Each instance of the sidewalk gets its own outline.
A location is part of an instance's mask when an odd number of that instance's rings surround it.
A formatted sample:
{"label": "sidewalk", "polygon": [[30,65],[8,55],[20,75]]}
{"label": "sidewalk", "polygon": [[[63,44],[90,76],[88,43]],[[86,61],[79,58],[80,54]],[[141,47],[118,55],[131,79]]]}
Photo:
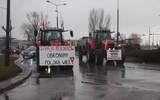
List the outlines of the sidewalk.
{"label": "sidewalk", "polygon": [[22,71],[20,74],[14,77],[4,81],[0,82],[0,94],[4,93],[4,92],[12,89],[23,83],[31,74],[31,71],[27,68],[28,67],[22,64],[21,63],[21,59],[20,58],[16,60],[15,63],[17,66],[21,67]]}

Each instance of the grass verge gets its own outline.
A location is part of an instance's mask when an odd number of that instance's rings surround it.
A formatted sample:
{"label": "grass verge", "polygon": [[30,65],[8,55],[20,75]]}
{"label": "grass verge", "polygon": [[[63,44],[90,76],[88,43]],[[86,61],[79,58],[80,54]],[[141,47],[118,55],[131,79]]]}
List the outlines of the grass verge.
{"label": "grass verge", "polygon": [[9,66],[4,66],[5,58],[5,56],[4,55],[0,55],[0,62],[1,60],[0,67],[0,81],[6,80],[17,75],[21,72],[22,72],[22,69],[13,62],[18,59],[17,58],[17,57],[10,56]]}

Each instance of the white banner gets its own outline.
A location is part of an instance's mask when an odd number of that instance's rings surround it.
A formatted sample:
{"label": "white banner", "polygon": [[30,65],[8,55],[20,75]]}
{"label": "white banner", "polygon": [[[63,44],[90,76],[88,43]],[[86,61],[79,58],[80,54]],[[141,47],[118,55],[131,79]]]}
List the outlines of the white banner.
{"label": "white banner", "polygon": [[120,50],[107,50],[107,60],[122,60],[122,51]]}
{"label": "white banner", "polygon": [[51,65],[51,66],[66,65],[74,65],[75,57],[75,47],[73,46],[39,46],[39,52],[40,56],[39,54],[40,60],[39,58],[40,62],[40,66],[46,66]]}

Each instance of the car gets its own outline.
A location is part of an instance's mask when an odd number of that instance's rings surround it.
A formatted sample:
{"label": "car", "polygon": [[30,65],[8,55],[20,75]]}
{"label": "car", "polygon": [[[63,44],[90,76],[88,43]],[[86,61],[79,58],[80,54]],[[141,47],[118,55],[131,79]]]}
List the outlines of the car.
{"label": "car", "polygon": [[[9,52],[11,55],[16,54],[18,54],[18,56],[21,52],[22,51],[14,47],[9,47]],[[1,53],[4,54],[5,54],[6,49],[5,48],[5,47],[1,49]]]}
{"label": "car", "polygon": [[36,47],[35,46],[31,46],[29,47],[25,50],[22,51],[21,54],[24,59],[27,58],[34,58],[36,54]]}
{"label": "car", "polygon": [[85,36],[81,37],[78,41],[78,46],[79,56],[79,60],[82,61],[83,57],[83,55],[86,55],[86,49],[87,41],[88,41],[92,39],[90,36]]}

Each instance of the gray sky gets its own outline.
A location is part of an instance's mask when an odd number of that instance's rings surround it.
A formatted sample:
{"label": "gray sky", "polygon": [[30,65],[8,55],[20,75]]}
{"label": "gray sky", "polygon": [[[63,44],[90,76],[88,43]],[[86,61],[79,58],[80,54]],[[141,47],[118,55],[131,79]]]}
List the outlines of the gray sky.
{"label": "gray sky", "polygon": [[[149,26],[151,26],[155,25],[155,27],[151,27],[151,33],[160,33],[160,5],[160,0],[119,0],[120,20],[120,28],[119,26],[120,33],[124,33],[127,37],[132,33],[145,34],[147,35],[142,37],[143,41],[144,42],[148,40],[149,36]],[[117,29],[117,0],[51,0],[50,1],[56,3],[54,4],[59,4],[66,3],[67,5],[58,7],[59,11],[61,14],[64,20],[64,25],[65,29],[72,29],[74,33],[74,37],[72,38],[69,35],[69,33],[65,33],[64,35],[66,39],[79,39],[81,37],[85,35],[88,35],[88,24],[89,12],[94,8],[103,8],[106,14],[110,14],[111,16],[111,25],[110,29],[116,31]],[[56,14],[55,10],[56,8],[55,6],[51,4],[46,2],[48,0],[11,0],[11,14],[12,26],[14,26],[15,27],[12,32],[14,38],[20,39],[24,39],[22,33],[20,29],[20,25],[22,25],[22,23],[26,21],[26,15],[28,12],[37,11],[43,11],[44,13],[49,15],[49,19],[54,27],[56,27]],[[0,26],[6,26],[6,10],[4,9],[0,9]],[[6,7],[7,0],[0,0],[0,7]],[[158,36],[157,34],[157,38],[155,35],[155,41],[153,42],[160,42],[160,35]],[[5,34],[5,33],[1,28],[0,30],[0,36],[6,35]],[[151,43],[153,37],[151,35]]]}

